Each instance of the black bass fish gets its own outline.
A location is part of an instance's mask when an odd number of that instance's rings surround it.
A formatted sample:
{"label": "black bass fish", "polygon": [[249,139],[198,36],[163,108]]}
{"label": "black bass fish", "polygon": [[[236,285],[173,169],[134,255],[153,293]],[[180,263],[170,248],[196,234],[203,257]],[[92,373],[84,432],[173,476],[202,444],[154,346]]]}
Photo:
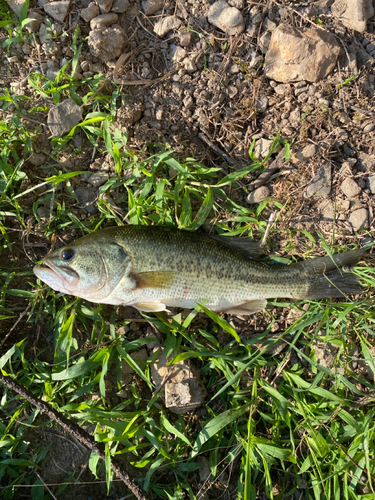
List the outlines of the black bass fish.
{"label": "black bass fish", "polygon": [[158,226],[146,226],[131,225],[102,229],[85,236],[62,248],[57,249],[43,258],[42,265],[34,266],[34,274],[55,290],[83,298],[92,302],[116,305],[130,305],[142,311],[163,311],[170,307],[195,308],[198,303],[204,303],[206,307],[214,311],[243,315],[257,312],[265,308],[269,298],[315,299],[341,297],[361,291],[357,277],[345,268],[355,265],[362,256],[363,250],[356,250],[334,255],[333,260],[328,256],[309,260],[285,266],[269,266],[250,258],[254,242],[241,238],[227,238],[223,236],[210,236]]}

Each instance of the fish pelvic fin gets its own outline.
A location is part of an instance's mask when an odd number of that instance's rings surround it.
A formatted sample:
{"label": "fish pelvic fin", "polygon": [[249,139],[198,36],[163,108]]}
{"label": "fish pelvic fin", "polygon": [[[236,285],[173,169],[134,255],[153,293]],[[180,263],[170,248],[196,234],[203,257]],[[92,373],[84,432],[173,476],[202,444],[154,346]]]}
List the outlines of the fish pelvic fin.
{"label": "fish pelvic fin", "polygon": [[151,272],[146,272],[131,274],[129,277],[134,281],[135,285],[134,289],[152,288],[165,289],[172,285],[175,279],[175,273],[172,271],[149,271]]}
{"label": "fish pelvic fin", "polygon": [[262,310],[266,307],[267,303],[267,299],[254,299],[238,305],[219,311],[224,312],[229,314],[240,315],[246,315],[253,314]]}
{"label": "fish pelvic fin", "polygon": [[129,304],[143,312],[154,312],[167,311],[166,306],[165,304],[157,302],[136,302],[138,303],[131,304]]}
{"label": "fish pelvic fin", "polygon": [[352,294],[357,294],[361,293],[361,288],[357,276],[350,271],[350,268],[357,264],[364,252],[362,249],[356,250],[333,255],[332,259],[328,256],[309,260],[294,265],[299,266],[309,277],[309,285],[305,296],[298,298],[307,299],[342,298]]}

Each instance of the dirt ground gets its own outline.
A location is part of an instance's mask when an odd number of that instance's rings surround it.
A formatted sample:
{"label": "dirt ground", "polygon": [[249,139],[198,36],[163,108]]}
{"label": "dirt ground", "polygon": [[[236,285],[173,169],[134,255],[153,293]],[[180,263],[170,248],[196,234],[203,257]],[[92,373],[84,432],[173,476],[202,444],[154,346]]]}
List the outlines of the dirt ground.
{"label": "dirt ground", "polygon": [[[257,174],[250,174],[242,180],[246,189],[237,191],[238,203],[249,206],[249,194],[263,187],[263,199],[269,197],[285,206],[277,228],[294,228],[293,247],[303,254],[310,240],[305,232],[322,234],[326,240],[339,246],[354,243],[362,246],[370,241],[374,232],[375,196],[375,151],[375,58],[371,53],[375,47],[375,17],[368,19],[366,31],[362,33],[346,28],[331,12],[331,1],[262,1],[232,0],[229,4],[241,12],[246,26],[240,34],[228,35],[208,21],[207,12],[214,2],[206,0],[170,1],[161,2],[162,7],[150,15],[145,15],[145,6],[138,1],[130,0],[125,12],[119,14],[116,23],[126,34],[125,57],[108,60],[93,54],[88,43],[90,24],[81,17],[81,10],[88,7],[87,0],[71,0],[69,12],[62,24],[48,17],[53,36],[40,44],[40,26],[28,34],[26,43],[12,43],[8,50],[1,46],[8,36],[4,28],[0,32],[0,93],[31,96],[35,112],[21,120],[31,129],[38,129],[32,157],[26,158],[23,168],[29,178],[23,189],[56,171],[56,163],[64,173],[79,169],[108,176],[111,159],[96,150],[83,135],[75,137],[75,142],[66,146],[56,159],[49,157],[52,149],[47,121],[48,108],[53,104],[51,96],[36,98],[27,78],[30,73],[37,72],[51,77],[74,53],[71,47],[73,34],[77,26],[83,43],[76,77],[81,80],[102,73],[106,80],[97,92],[110,95],[117,87],[127,97],[118,112],[114,126],[128,133],[128,149],[141,152],[148,145],[171,147],[181,157],[193,157],[208,166],[218,166],[226,172],[230,167],[243,168],[250,164],[248,149],[256,138],[255,152],[260,152],[277,133],[292,144],[290,162],[281,161],[264,182],[256,184]],[[278,82],[264,75],[264,59],[272,33],[281,24],[304,30],[313,26],[330,32],[338,42],[341,50],[333,70],[319,81]],[[72,468],[82,467],[82,478],[93,479],[86,467],[88,452],[66,435],[49,431],[34,439],[42,444],[52,443],[54,449],[58,449],[54,465],[49,462],[44,471],[44,481],[52,483],[64,480]],[[13,222],[19,263],[31,269],[33,259],[39,258],[49,250],[49,242],[41,238],[33,241],[32,252],[25,243],[17,223]],[[306,196],[306,191],[322,168],[329,169],[329,193],[324,196]],[[97,499],[105,497],[106,487],[104,482],[101,490],[86,485],[82,493],[74,489],[75,499]],[[161,37],[155,33],[154,26],[169,15],[181,22]],[[290,238],[275,235],[275,251],[290,244]],[[41,3],[31,0],[30,8],[40,14],[46,25],[46,15]],[[84,176],[78,182],[88,197],[93,189]],[[247,328],[261,332],[262,324],[255,318],[248,321]],[[27,227],[37,231],[41,228],[31,212]],[[121,313],[128,318],[141,319],[137,313],[128,308]],[[24,208],[31,207],[38,193],[22,200]],[[13,109],[0,110],[0,120],[8,120]],[[87,94],[90,86],[86,83],[77,91],[81,98]],[[289,319],[281,314],[278,328],[283,328]],[[90,212],[81,208],[80,219],[90,218]],[[69,498],[72,493],[68,487],[60,498]],[[17,297],[19,311],[23,310],[25,302]],[[267,163],[270,167],[277,156],[277,150]],[[48,336],[49,325],[45,325],[42,335]],[[262,216],[267,220],[271,210],[265,210]],[[16,498],[29,498],[21,493]],[[75,153],[79,141],[80,153]],[[331,353],[322,350],[323,357]],[[117,498],[115,487],[112,498]],[[133,329],[139,331],[139,322]]]}

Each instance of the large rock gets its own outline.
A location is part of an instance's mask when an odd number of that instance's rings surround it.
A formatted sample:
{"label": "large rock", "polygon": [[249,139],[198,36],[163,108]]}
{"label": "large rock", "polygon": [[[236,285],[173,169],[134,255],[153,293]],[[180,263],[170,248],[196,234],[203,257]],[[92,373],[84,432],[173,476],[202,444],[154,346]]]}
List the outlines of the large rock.
{"label": "large rock", "polygon": [[105,62],[109,60],[117,59],[123,52],[127,43],[127,38],[123,29],[118,24],[104,29],[100,28],[90,32],[88,42],[91,54],[99,58]]}
{"label": "large rock", "polygon": [[265,57],[265,67],[264,72],[267,77],[281,82],[292,82],[305,80],[311,82],[316,82],[324,78],[331,72],[335,65],[340,51],[340,47],[334,36],[327,32],[319,29],[311,28],[304,30],[298,29],[292,26],[281,25],[273,32],[269,48]]}
{"label": "large rock", "polygon": [[344,26],[358,32],[366,32],[367,20],[371,18],[374,14],[373,0],[336,0],[331,7],[332,14],[339,19]]}
{"label": "large rock", "polygon": [[198,370],[183,361],[168,365],[168,361],[163,350],[155,363],[151,364],[151,374],[156,387],[156,393],[164,389],[165,404],[173,413],[180,414],[186,413],[195,409],[203,403],[206,392],[205,388],[200,381],[200,375]]}
{"label": "large rock", "polygon": [[66,16],[68,12],[70,5],[70,0],[58,0],[60,1],[55,1],[48,3],[44,5],[44,11],[50,16],[54,19],[59,22],[64,22]]}
{"label": "large rock", "polygon": [[220,29],[224,32],[230,35],[235,35],[243,32],[245,28],[245,24],[244,19],[240,11],[236,7],[232,7],[228,5],[225,1],[220,0],[211,5],[208,11],[207,18],[208,16],[208,22],[212,24]]}
{"label": "large rock", "polygon": [[75,126],[80,122],[82,116],[82,112],[81,107],[77,105],[73,99],[69,98],[55,106],[50,109],[47,120],[47,124],[53,136],[60,137],[71,130]]}

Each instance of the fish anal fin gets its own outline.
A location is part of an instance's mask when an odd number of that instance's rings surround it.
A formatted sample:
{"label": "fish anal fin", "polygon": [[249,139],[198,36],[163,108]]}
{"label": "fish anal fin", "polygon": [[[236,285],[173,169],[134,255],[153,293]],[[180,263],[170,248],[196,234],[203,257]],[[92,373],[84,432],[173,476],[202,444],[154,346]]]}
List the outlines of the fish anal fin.
{"label": "fish anal fin", "polygon": [[246,302],[226,309],[219,312],[224,312],[229,314],[242,315],[246,315],[253,314],[262,310],[266,307],[267,303],[267,299],[253,299],[255,300],[250,300]]}
{"label": "fish anal fin", "polygon": [[175,273],[172,271],[150,271],[146,272],[131,274],[130,277],[135,283],[134,289],[152,288],[165,289],[172,285],[174,281],[175,277]]}
{"label": "fish anal fin", "polygon": [[162,303],[158,302],[154,301],[156,302],[138,302],[130,305],[142,311],[147,312],[155,312],[166,311],[166,305]]}

